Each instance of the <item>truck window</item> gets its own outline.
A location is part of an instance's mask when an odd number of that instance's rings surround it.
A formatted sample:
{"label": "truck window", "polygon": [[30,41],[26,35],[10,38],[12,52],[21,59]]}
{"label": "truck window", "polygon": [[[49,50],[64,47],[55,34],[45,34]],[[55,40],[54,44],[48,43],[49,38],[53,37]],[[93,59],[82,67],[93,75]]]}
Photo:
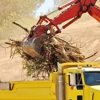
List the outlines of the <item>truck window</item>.
{"label": "truck window", "polygon": [[96,85],[100,85],[100,72],[84,72],[84,80],[86,85],[91,85],[89,86]]}
{"label": "truck window", "polygon": [[69,85],[72,86],[77,86],[75,87],[79,90],[83,89],[82,80],[81,74],[79,73],[70,73],[69,76]]}
{"label": "truck window", "polygon": [[80,73],[79,73],[74,76],[76,76],[76,80],[77,88],[78,89],[80,90],[84,88],[83,87],[82,83],[83,85],[82,81],[82,77]]}

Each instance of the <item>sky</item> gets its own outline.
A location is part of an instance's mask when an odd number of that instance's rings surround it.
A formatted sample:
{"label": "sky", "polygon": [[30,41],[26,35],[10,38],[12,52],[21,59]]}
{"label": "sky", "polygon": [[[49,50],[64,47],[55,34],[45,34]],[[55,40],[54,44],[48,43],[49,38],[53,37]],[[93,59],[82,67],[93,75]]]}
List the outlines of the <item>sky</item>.
{"label": "sky", "polygon": [[45,1],[37,11],[36,16],[37,17],[41,15],[41,13],[43,14],[47,14],[45,13],[49,10],[48,9],[52,8],[54,4],[54,0],[45,0]]}

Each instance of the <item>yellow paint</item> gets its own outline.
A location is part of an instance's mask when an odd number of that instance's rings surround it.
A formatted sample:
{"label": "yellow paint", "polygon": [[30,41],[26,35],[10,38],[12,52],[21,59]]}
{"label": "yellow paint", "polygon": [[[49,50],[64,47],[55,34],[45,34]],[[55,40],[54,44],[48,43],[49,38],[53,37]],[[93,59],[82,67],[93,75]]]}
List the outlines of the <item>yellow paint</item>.
{"label": "yellow paint", "polygon": [[[55,73],[51,73],[50,78],[48,81],[29,81],[13,82],[9,82],[10,86],[10,89],[8,90],[2,90],[1,88],[0,93],[0,100],[57,100],[57,82],[58,72],[53,72]],[[98,99],[100,96],[100,85],[96,86],[98,87],[92,86],[87,86],[84,81],[84,75],[83,77],[82,67],[87,67],[89,66],[93,67],[94,66],[100,66],[100,63],[65,63],[61,64],[63,70],[64,78],[64,84],[65,88],[64,92],[65,96],[65,100],[77,100],[77,96],[79,95],[80,97],[80,95],[84,98],[81,100],[100,100]],[[71,87],[69,84],[68,74],[69,72],[74,73],[80,73],[82,77],[83,87],[83,89],[77,89],[76,86]],[[80,66],[81,66],[81,67],[77,67]]]}
{"label": "yellow paint", "polygon": [[9,83],[12,84],[12,89],[10,90],[0,90],[0,100],[56,100],[55,91],[55,84],[50,81],[35,81],[31,82],[13,82]]}

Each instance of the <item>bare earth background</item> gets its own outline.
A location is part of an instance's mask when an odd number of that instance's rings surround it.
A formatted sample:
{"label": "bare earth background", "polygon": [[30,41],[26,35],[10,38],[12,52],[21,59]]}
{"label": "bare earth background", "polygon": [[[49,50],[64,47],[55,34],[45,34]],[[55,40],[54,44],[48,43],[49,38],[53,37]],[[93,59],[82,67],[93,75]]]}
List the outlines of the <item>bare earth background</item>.
{"label": "bare earth background", "polygon": [[[95,53],[95,52],[99,52],[96,55],[91,58],[85,61],[91,62],[98,61],[100,61],[100,23],[98,22],[94,19],[88,15],[84,15],[81,19],[71,25],[64,30],[63,31],[59,36],[65,40],[70,43],[74,43],[75,46],[79,47],[81,51],[85,56],[86,57],[87,57]],[[5,49],[1,47],[0,48],[0,80],[3,81],[15,81],[26,80],[30,79],[26,77],[25,73],[22,69],[22,60],[19,55],[16,55],[12,60],[10,57],[10,48]]]}

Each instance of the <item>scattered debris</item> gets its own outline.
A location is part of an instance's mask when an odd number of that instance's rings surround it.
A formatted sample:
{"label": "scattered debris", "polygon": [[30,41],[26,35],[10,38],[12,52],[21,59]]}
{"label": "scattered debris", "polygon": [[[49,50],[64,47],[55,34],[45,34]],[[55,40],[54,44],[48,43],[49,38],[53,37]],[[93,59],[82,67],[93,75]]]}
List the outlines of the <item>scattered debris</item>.
{"label": "scattered debris", "polygon": [[[19,26],[27,32],[28,34],[29,35],[21,41],[17,41],[12,39],[10,39],[10,42],[6,42],[6,44],[10,45],[11,49],[11,53],[10,57],[12,57],[17,53],[19,53],[20,54],[22,59],[23,59],[23,69],[25,69],[27,70],[27,74],[28,76],[32,76],[35,79],[47,79],[51,72],[57,71],[57,62],[61,63],[68,62],[84,62],[85,58],[85,56],[80,52],[79,48],[76,47],[71,45],[66,41],[65,41],[58,37],[52,34],[54,33],[53,29],[51,26],[50,33],[50,34],[45,33],[38,37],[34,38],[33,39],[32,32],[33,32],[32,27],[30,31],[26,28],[14,22],[13,23],[18,26]],[[28,37],[30,36],[31,34],[31,37]]]}

